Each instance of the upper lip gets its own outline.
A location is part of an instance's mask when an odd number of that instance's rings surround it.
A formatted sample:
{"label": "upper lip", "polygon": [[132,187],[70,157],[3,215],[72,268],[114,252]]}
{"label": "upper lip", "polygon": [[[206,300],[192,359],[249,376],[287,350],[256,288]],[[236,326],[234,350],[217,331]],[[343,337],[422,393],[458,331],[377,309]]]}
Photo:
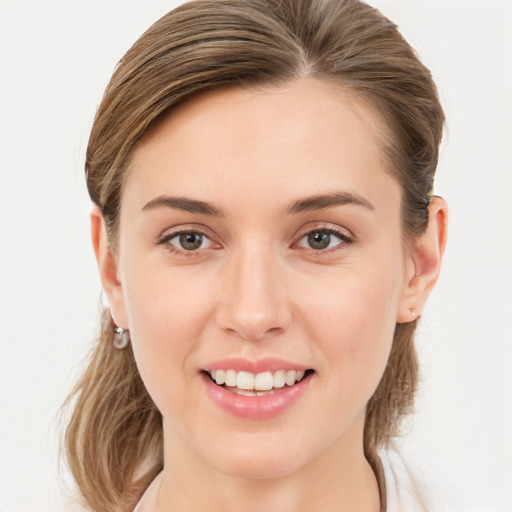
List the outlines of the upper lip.
{"label": "upper lip", "polygon": [[201,370],[208,371],[222,369],[226,370],[231,369],[238,371],[245,371],[256,374],[268,371],[273,372],[280,370],[289,370],[304,371],[308,369],[309,367],[293,362],[273,357],[265,357],[257,360],[250,360],[243,358],[228,358],[212,362],[202,367]]}

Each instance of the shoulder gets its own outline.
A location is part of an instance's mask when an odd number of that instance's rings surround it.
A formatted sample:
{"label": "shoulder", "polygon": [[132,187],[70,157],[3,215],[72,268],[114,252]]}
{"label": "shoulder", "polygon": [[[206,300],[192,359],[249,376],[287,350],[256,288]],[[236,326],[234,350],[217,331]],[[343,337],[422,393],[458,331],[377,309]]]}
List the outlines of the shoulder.
{"label": "shoulder", "polygon": [[379,453],[385,481],[387,512],[479,512],[468,507],[463,501],[462,497],[450,495],[450,490],[436,483],[433,478],[420,468],[407,462],[396,449]]}
{"label": "shoulder", "polygon": [[151,512],[156,509],[157,505],[158,493],[162,476],[162,473],[159,473],[149,486],[148,488],[135,508],[133,512]]}

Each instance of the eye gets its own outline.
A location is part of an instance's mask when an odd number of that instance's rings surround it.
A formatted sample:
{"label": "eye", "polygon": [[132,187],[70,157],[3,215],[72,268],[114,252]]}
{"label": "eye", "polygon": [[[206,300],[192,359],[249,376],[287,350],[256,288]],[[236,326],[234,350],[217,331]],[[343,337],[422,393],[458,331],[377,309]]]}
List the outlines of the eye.
{"label": "eye", "polygon": [[173,252],[182,252],[189,253],[196,252],[200,250],[214,248],[216,245],[210,238],[203,233],[191,230],[189,231],[182,231],[169,234],[164,236],[158,243],[164,244]]}
{"label": "eye", "polygon": [[311,249],[315,251],[323,251],[331,249],[343,244],[348,244],[353,242],[353,239],[346,234],[331,228],[324,228],[311,231],[302,236],[297,245],[302,248]]}
{"label": "eye", "polygon": [[173,237],[169,242],[172,243],[174,239],[179,245],[183,250],[191,251],[200,249],[204,242],[205,236],[199,233],[193,232],[187,233],[182,233]]}

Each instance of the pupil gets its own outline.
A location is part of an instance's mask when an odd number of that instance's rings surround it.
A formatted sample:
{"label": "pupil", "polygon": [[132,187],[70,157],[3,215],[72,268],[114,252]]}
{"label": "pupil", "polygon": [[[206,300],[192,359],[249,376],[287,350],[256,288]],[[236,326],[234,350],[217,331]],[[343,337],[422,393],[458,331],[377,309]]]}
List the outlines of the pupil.
{"label": "pupil", "polygon": [[202,241],[202,235],[195,233],[184,233],[186,234],[181,234],[179,238],[180,244],[184,249],[189,250],[194,250],[198,249],[201,245]]}
{"label": "pupil", "polygon": [[324,249],[328,247],[330,243],[330,234],[323,232],[313,232],[308,235],[308,242],[311,247],[315,249]]}

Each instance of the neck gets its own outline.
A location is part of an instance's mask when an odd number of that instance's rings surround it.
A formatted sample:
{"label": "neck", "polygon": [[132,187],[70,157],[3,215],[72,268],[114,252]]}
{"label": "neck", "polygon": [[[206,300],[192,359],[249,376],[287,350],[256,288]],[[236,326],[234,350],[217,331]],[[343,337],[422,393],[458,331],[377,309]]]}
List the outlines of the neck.
{"label": "neck", "polygon": [[291,472],[274,477],[240,478],[219,470],[201,460],[181,443],[163,443],[166,448],[164,470],[159,497],[158,512],[169,512],[177,510],[223,512],[267,512],[274,509],[283,512],[304,512],[314,510],[325,512],[378,512],[380,508],[379,490],[375,475],[363,453],[362,442],[355,445],[352,438],[348,444],[341,438],[336,444],[306,464]]}

